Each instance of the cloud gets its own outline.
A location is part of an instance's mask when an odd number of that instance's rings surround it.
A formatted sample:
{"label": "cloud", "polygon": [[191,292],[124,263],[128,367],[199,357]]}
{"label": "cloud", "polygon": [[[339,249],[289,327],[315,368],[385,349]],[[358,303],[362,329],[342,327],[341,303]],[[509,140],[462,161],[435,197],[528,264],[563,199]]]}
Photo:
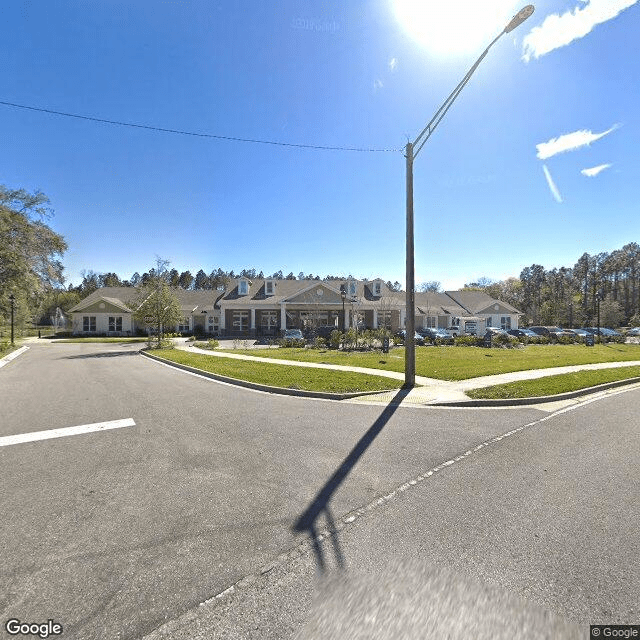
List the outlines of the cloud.
{"label": "cloud", "polygon": [[588,177],[595,177],[604,170],[610,168],[613,164],[603,164],[595,167],[582,169],[580,173]]}
{"label": "cloud", "polygon": [[537,144],[537,157],[542,160],[546,159],[563,152],[571,151],[590,144],[595,141],[607,135],[619,127],[619,125],[614,125],[609,129],[601,133],[594,133],[589,130],[580,130],[554,138],[544,143]]}
{"label": "cloud", "polygon": [[546,165],[543,165],[543,171],[545,175],[551,193],[555,200],[559,203],[563,202],[561,195],[551,176],[551,175]]}
{"label": "cloud", "polygon": [[384,87],[384,86],[381,80],[380,79],[376,79],[373,84],[373,88],[375,92],[376,91]]}
{"label": "cloud", "polygon": [[527,62],[533,57],[538,58],[556,49],[567,45],[589,34],[595,26],[615,18],[624,10],[636,4],[639,0],[582,0],[584,7],[576,6],[573,11],[568,11],[561,15],[553,14],[547,16],[541,26],[534,27],[525,37],[523,41],[523,59]]}
{"label": "cloud", "polygon": [[391,71],[395,71],[395,70],[397,66],[398,62],[397,58],[393,57],[389,62],[389,67]]}

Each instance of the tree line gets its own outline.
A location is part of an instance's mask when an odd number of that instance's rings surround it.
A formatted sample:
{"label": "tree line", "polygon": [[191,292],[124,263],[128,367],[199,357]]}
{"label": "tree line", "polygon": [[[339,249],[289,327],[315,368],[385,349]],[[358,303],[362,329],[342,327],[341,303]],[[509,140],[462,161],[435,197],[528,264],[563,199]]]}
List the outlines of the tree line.
{"label": "tree line", "polygon": [[[141,275],[136,272],[127,281],[114,272],[102,273],[86,271],[80,284],[66,286],[62,258],[68,247],[65,239],[46,224],[53,214],[48,196],[39,191],[31,193],[23,189],[12,189],[0,184],[0,325],[7,322],[11,308],[9,296],[14,295],[16,326],[23,326],[32,321],[45,324],[58,307],[65,312],[98,288],[112,286],[145,287],[160,278],[170,287],[191,290],[215,290],[225,286],[234,278],[290,280],[344,280],[344,276],[328,275],[323,278],[311,273],[283,274],[282,270],[267,275],[252,268],[236,272],[215,268],[208,273],[202,268],[195,273],[166,268],[163,260],[160,274],[153,268]],[[519,277],[496,282],[487,278],[465,285],[465,289],[477,289],[511,304],[524,314],[520,323],[579,327],[596,325],[599,309],[601,325],[613,327],[627,325],[640,326],[640,246],[632,241],[618,250],[591,255],[585,252],[572,267],[545,269],[542,265],[534,264],[522,270]],[[441,291],[440,282],[427,282],[417,286],[417,290]],[[401,283],[387,281],[390,290],[401,291]]]}
{"label": "tree line", "polygon": [[599,311],[601,325],[611,327],[631,325],[640,326],[640,245],[632,241],[618,250],[591,255],[585,252],[572,267],[545,269],[542,265],[534,264],[522,270],[519,277],[496,282],[486,278],[464,286],[468,289],[480,289],[495,298],[511,304],[524,314],[520,324],[555,325],[565,327],[596,326]]}

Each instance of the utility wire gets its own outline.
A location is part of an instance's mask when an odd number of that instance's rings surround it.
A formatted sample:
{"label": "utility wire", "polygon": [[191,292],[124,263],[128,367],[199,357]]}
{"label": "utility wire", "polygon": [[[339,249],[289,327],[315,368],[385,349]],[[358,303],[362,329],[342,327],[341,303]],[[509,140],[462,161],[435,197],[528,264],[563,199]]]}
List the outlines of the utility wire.
{"label": "utility wire", "polygon": [[395,152],[402,151],[402,149],[388,149],[330,146],[291,143],[276,141],[253,139],[179,130],[159,127],[143,124],[117,121],[89,116],[58,111],[4,101],[0,101],[0,105],[39,112],[113,125],[143,129],[160,132],[199,137],[239,142],[274,145],[280,146],[321,150],[349,151],[360,152]]}

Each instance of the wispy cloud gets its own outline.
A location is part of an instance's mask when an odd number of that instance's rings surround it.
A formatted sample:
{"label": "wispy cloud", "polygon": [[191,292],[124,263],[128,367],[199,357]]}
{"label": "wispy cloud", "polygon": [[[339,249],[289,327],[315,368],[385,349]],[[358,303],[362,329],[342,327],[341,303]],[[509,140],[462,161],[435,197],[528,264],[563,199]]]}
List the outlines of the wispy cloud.
{"label": "wispy cloud", "polygon": [[605,164],[599,165],[595,167],[582,169],[580,173],[588,177],[594,177],[603,171],[611,167],[613,165],[609,163],[610,164]]}
{"label": "wispy cloud", "polygon": [[536,145],[537,151],[537,157],[542,160],[546,159],[563,152],[571,151],[590,144],[595,141],[607,135],[619,127],[619,125],[614,125],[609,129],[601,133],[594,133],[589,130],[581,130],[559,136],[548,141]]}
{"label": "wispy cloud", "polygon": [[556,49],[567,45],[576,40],[588,35],[597,25],[613,19],[626,9],[636,4],[639,0],[582,0],[582,6],[576,6],[572,11],[568,11],[561,15],[555,14],[548,15],[540,26],[534,27],[525,37],[523,41],[523,58],[527,63],[532,57],[538,58]]}
{"label": "wispy cloud", "polygon": [[555,200],[559,203],[563,202],[561,195],[551,176],[551,175],[546,165],[543,165],[543,171],[545,175],[550,191]]}
{"label": "wispy cloud", "polygon": [[394,71],[396,68],[398,64],[398,62],[397,58],[394,57],[390,59],[389,63],[389,67],[391,71]]}
{"label": "wispy cloud", "polygon": [[376,91],[380,89],[384,86],[382,81],[380,79],[376,79],[373,84],[373,88],[375,92]]}

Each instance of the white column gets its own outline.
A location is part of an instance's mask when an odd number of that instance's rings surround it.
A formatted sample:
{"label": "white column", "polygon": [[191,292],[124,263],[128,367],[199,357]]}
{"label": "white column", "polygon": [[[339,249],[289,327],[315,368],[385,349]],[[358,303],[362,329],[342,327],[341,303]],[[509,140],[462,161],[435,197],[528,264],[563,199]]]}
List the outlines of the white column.
{"label": "white column", "polygon": [[400,312],[400,328],[404,328],[405,327],[406,317],[406,311],[405,309],[401,309]]}
{"label": "white column", "polygon": [[286,330],[286,316],[285,303],[281,303],[280,308],[281,318],[280,322],[280,326],[281,330]]}
{"label": "white column", "polygon": [[255,308],[251,308],[250,311],[250,329],[255,329]]}
{"label": "white column", "polygon": [[375,309],[373,309],[373,329],[377,329],[378,327],[378,323],[377,310]]}

